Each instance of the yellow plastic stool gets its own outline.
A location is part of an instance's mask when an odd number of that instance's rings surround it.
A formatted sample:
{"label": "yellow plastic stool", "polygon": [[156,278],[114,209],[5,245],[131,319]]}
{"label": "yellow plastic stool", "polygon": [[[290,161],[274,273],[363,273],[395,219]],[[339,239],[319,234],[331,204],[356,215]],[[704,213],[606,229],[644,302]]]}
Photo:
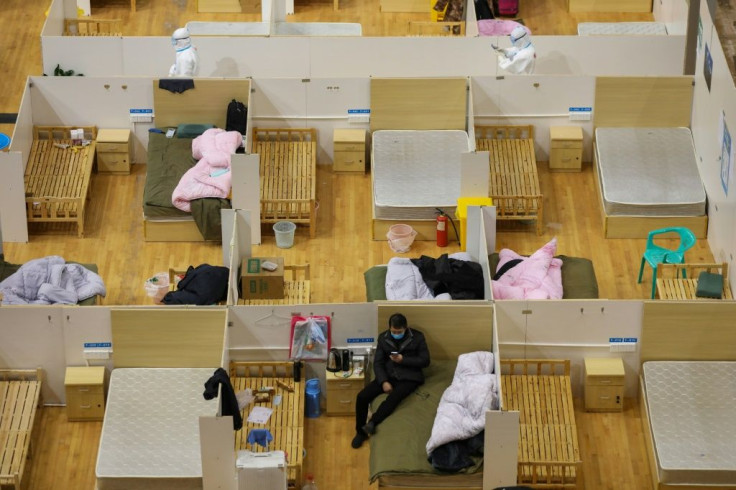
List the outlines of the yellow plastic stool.
{"label": "yellow plastic stool", "polygon": [[489,197],[462,197],[457,200],[456,217],[460,223],[460,241],[462,251],[467,249],[466,237],[467,231],[467,210],[468,206],[492,206],[492,199]]}

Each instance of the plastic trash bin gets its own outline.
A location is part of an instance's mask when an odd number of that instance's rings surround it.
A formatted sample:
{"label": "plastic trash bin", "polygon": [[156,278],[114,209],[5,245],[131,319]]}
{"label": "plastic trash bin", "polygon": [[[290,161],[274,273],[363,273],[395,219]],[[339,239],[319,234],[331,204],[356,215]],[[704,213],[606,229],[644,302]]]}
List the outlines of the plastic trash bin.
{"label": "plastic trash bin", "polygon": [[492,199],[488,197],[462,197],[457,200],[456,217],[460,224],[460,238],[461,248],[464,252],[467,248],[466,238],[467,234],[467,210],[468,206],[492,206]]}
{"label": "plastic trash bin", "polygon": [[274,224],[273,229],[275,233],[276,241],[277,248],[290,248],[293,246],[296,226],[293,222],[287,221],[280,221]]}
{"label": "plastic trash bin", "polygon": [[387,236],[388,242],[390,247],[394,252],[401,253],[405,253],[409,251],[417,233],[411,226],[404,224],[395,224],[390,227]]}
{"label": "plastic trash bin", "polygon": [[309,418],[315,418],[320,416],[320,382],[318,378],[315,378],[307,380],[305,390],[306,395],[305,402],[305,416]]}

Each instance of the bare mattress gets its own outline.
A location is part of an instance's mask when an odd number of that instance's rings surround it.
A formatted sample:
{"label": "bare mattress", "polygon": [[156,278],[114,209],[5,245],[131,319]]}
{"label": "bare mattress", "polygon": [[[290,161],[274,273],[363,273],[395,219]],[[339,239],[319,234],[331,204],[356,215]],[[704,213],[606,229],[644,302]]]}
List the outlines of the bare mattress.
{"label": "bare mattress", "polygon": [[686,128],[596,128],[595,156],[604,207],[607,215],[636,216],[703,216],[706,211],[706,196],[697,166],[695,152],[690,130]]}
{"label": "bare mattress", "polygon": [[112,371],[108,396],[96,467],[97,490],[148,489],[202,489],[202,475],[199,432],[199,416],[204,415],[215,415],[217,411],[217,400],[204,400],[204,383],[214,374],[215,368],[121,368]]}
{"label": "bare mattress", "polygon": [[667,35],[666,24],[659,22],[583,22],[578,24],[578,35]]}
{"label": "bare mattress", "polygon": [[469,140],[466,132],[458,130],[380,130],[374,132],[372,138],[372,175],[373,181],[374,215],[375,219],[435,219],[436,213],[435,208],[442,208],[449,216],[454,214],[460,192],[460,164],[461,154],[469,151]]}
{"label": "bare mattress", "polygon": [[736,484],[736,423],[736,385],[733,381],[736,377],[736,362],[694,361],[650,361],[643,364],[643,380],[660,481],[664,483],[677,484],[715,485]]}

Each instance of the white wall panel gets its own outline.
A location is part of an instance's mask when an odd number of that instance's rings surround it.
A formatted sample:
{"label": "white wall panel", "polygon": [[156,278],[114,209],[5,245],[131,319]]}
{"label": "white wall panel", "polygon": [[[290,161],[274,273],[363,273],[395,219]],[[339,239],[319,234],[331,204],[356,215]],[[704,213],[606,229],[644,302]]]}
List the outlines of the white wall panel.
{"label": "white wall panel", "polygon": [[504,358],[520,357],[525,358],[563,358],[572,360],[573,386],[577,397],[581,394],[583,361],[585,357],[621,357],[624,361],[627,373],[626,382],[626,396],[636,396],[636,382],[639,366],[639,348],[634,352],[610,352],[609,341],[610,337],[635,338],[640,342],[643,301],[578,300],[542,301],[496,301],[495,306],[498,323],[500,348]]}
{"label": "white wall panel", "polygon": [[[41,41],[43,72],[50,76],[54,74],[54,69],[58,64],[65,70],[73,70],[86,76],[122,76],[127,75],[124,68],[123,40],[132,38],[86,36],[42,36]],[[146,56],[139,55],[148,51],[139,51],[137,57],[143,63]],[[148,45],[145,49],[151,49]]]}
{"label": "white wall panel", "polygon": [[49,404],[61,403],[64,396],[64,387],[63,383],[65,374],[64,341],[62,322],[62,307],[55,306],[35,307],[0,307],[0,324],[2,328],[0,335],[0,368],[28,369],[43,368],[46,378],[41,390],[44,403]]}
{"label": "white wall panel", "polygon": [[0,152],[0,237],[7,242],[28,242],[28,232],[26,218],[24,176],[24,163],[21,152],[15,151]]}
{"label": "white wall panel", "polygon": [[537,55],[534,75],[670,75],[682,75],[685,41],[685,36],[647,36],[645,44],[640,36],[535,36],[533,40]]}
{"label": "white wall panel", "polygon": [[592,144],[593,128],[592,121],[569,121],[568,111],[570,107],[593,107],[595,95],[595,77],[585,76],[561,76],[549,75],[515,76],[497,77],[471,77],[471,86],[475,124],[532,124],[535,128],[534,140],[537,159],[546,162],[549,158],[549,127],[557,125],[572,125],[582,127],[584,136],[583,147],[583,161],[592,161]]}
{"label": "white wall panel", "polygon": [[[709,217],[708,242],[716,261],[727,261],[734,265],[733,258],[736,252],[736,179],[731,175],[728,196],[724,191],[721,182],[721,142],[720,123],[723,113],[733,142],[736,137],[736,91],[713,23],[706,2],[701,2],[700,14],[703,30],[701,45],[698,50],[695,68],[695,83],[692,121],[691,125],[699,163],[699,168],[708,196],[708,213]],[[710,49],[713,62],[711,86],[709,90],[704,75],[705,45]],[[731,284],[736,276],[732,267],[730,272]]]}

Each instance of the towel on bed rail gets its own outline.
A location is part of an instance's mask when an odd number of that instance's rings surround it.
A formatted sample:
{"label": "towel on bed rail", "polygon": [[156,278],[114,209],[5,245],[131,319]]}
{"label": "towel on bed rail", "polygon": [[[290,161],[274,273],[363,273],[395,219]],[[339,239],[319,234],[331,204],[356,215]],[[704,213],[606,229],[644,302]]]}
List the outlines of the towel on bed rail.
{"label": "towel on bed rail", "polygon": [[561,274],[562,260],[554,258],[558,241],[554,238],[529,257],[524,257],[509,249],[502,249],[499,253],[498,271],[502,269],[507,262],[521,260],[517,264],[509,269],[497,280],[491,282],[494,299],[561,299],[563,295],[562,279]]}
{"label": "towel on bed rail", "polygon": [[106,290],[103,280],[99,275],[78,264],[66,263],[65,259],[59,256],[49,256],[29,261],[24,264],[14,273],[0,283],[0,292],[3,296],[2,304],[8,305],[31,304],[74,304],[82,300],[98,295],[105,296]]}
{"label": "towel on bed rail", "polygon": [[[442,459],[441,469],[459,470],[468,465],[456,464],[446,458],[447,454],[441,449],[457,441],[469,440],[484,430],[486,410],[497,409],[499,405],[497,379],[494,373],[494,354],[485,350],[460,355],[451,385],[443,392],[437,411],[430,438],[426,445],[426,451],[430,462],[437,468],[436,464]],[[462,452],[456,452],[457,447],[453,445],[453,450],[448,453],[455,455],[461,462],[464,458]],[[434,456],[441,456],[436,462]]]}
{"label": "towel on bed rail", "polygon": [[191,212],[190,200],[209,197],[218,198],[226,198],[230,192],[231,186],[231,156],[242,143],[242,135],[237,132],[213,128],[207,130],[201,135],[194,139],[192,143],[192,151],[194,158],[198,160],[197,164],[186,172],[173,192],[172,197],[172,204],[177,208],[186,212]]}

